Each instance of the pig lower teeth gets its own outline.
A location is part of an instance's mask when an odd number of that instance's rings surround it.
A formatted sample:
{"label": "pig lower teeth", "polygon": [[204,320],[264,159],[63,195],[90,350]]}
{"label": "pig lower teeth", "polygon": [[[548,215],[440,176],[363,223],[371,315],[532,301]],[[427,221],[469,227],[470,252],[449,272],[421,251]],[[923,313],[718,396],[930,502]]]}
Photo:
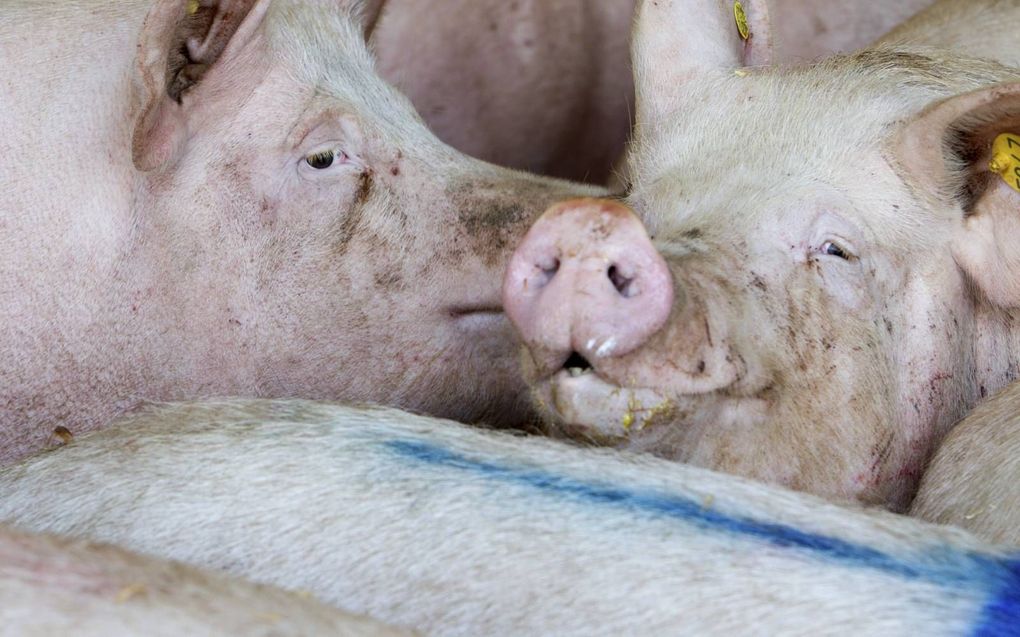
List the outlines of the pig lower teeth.
{"label": "pig lower teeth", "polygon": [[581,376],[584,372],[581,368],[576,367],[572,367],[568,370],[571,377],[577,377]]}

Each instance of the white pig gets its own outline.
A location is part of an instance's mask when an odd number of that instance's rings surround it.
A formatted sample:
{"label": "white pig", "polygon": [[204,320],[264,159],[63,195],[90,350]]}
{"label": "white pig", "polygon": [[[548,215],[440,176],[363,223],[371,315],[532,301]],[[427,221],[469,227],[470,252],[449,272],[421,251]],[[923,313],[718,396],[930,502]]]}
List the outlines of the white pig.
{"label": "white pig", "polygon": [[[638,135],[628,160],[634,185],[625,202],[581,200],[557,205],[535,224],[509,263],[503,303],[526,343],[525,371],[551,431],[637,450],[823,495],[904,510],[909,505],[927,459],[948,429],[981,398],[1017,378],[1020,350],[1020,243],[1005,239],[1020,234],[1020,185],[989,170],[993,141],[1004,133],[1020,133],[1020,71],[946,49],[881,47],[799,68],[754,67],[767,58],[768,17],[762,1],[745,2],[752,37],[744,41],[733,24],[731,3],[717,0],[646,0],[640,7],[634,44]],[[1020,2],[973,2],[1008,24],[1020,23]]]}
{"label": "white pig", "polygon": [[148,407],[103,430],[0,471],[0,518],[26,530],[54,532],[113,542],[141,552],[217,568],[261,582],[310,591],[322,599],[387,622],[438,635],[893,635],[1004,635],[1020,633],[1020,555],[981,543],[967,533],[884,512],[844,509],[811,496],[642,455],[572,447],[543,438],[514,436],[381,408],[359,409],[312,402],[221,401]]}
{"label": "white pig", "polygon": [[[503,165],[568,178],[604,184],[616,160],[622,157],[633,119],[634,93],[628,46],[636,0],[389,0],[371,39],[382,76],[406,93],[438,136],[464,153]],[[850,52],[866,45],[920,9],[931,4],[932,0],[776,0],[773,7],[777,62],[798,63],[836,52]]]}
{"label": "white pig", "polygon": [[500,311],[499,281],[507,256],[529,222],[556,199],[586,188],[534,177],[473,161],[439,142],[424,126],[407,101],[376,75],[360,26],[378,12],[379,1],[337,0],[75,0],[11,0],[0,5],[0,307],[0,463],[42,447],[58,425],[76,436],[142,400],[228,394],[385,402],[459,419],[515,422],[526,414],[512,330]]}

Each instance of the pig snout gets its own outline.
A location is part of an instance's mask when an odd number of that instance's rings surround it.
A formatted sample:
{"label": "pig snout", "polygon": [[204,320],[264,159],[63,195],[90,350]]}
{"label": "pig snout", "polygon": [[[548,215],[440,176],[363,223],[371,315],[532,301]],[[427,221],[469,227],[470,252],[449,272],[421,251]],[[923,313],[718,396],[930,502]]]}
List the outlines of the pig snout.
{"label": "pig snout", "polygon": [[510,259],[503,286],[503,300],[506,313],[533,353],[541,353],[547,365],[560,366],[575,351],[589,361],[627,354],[643,344],[667,322],[674,299],[673,282],[667,265],[654,246],[642,223],[628,207],[614,201],[597,199],[578,199],[560,203],[547,210],[532,227]]}

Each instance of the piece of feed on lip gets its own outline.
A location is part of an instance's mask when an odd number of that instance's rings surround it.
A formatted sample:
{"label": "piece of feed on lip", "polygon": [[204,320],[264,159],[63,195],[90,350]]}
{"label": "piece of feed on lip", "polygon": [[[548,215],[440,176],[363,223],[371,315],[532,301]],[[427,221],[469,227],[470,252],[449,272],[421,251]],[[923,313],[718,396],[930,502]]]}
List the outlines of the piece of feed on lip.
{"label": "piece of feed on lip", "polygon": [[667,398],[654,407],[647,411],[641,423],[641,430],[647,426],[654,423],[655,419],[669,419],[675,410],[675,406],[671,400]]}
{"label": "piece of feed on lip", "polygon": [[625,431],[629,431],[636,420],[636,412],[643,409],[632,392],[628,400],[627,409],[622,418],[621,423]]}
{"label": "piece of feed on lip", "polygon": [[624,430],[629,431],[635,420],[635,416],[633,412],[629,411],[623,415],[621,422]]}

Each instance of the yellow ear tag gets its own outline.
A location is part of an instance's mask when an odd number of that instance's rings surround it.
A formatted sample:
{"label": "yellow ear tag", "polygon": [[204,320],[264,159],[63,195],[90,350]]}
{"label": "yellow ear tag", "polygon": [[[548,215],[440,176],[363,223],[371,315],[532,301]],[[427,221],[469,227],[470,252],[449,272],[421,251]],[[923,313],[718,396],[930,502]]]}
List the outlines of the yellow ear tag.
{"label": "yellow ear tag", "polygon": [[999,174],[1010,187],[1020,192],[1020,136],[1012,134],[1006,133],[1000,135],[993,141],[992,152],[992,158],[989,164],[989,169],[993,172]]}
{"label": "yellow ear tag", "polygon": [[747,17],[741,2],[735,1],[733,7],[733,12],[739,34],[743,40],[748,40],[750,36],[750,31]]}
{"label": "yellow ear tag", "polygon": [[188,0],[187,7],[187,15],[195,15],[200,7],[200,3],[199,0]]}

